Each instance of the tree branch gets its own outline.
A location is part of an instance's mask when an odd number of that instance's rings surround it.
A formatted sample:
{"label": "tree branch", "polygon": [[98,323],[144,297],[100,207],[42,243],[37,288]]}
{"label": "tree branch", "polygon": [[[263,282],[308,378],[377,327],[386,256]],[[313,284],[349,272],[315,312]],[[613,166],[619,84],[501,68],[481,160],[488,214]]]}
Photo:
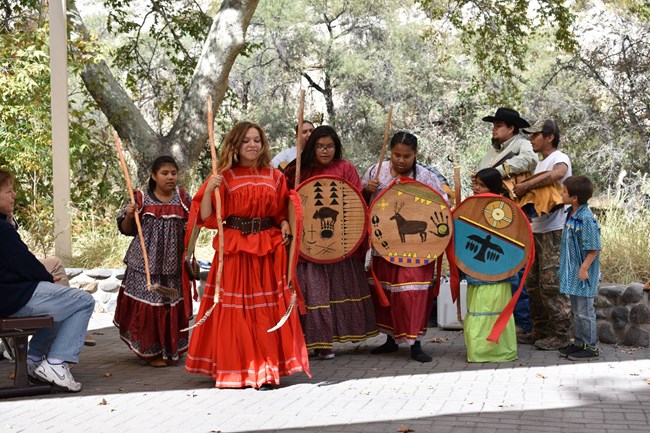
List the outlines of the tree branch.
{"label": "tree branch", "polygon": [[[106,116],[109,122],[116,130],[139,167],[145,166],[160,153],[160,138],[149,125],[128,94],[115,78],[104,60],[95,60],[84,62],[85,66],[81,73],[81,77],[87,89],[102,111]],[[81,39],[88,42],[92,41],[90,35],[78,11],[74,0],[67,0],[68,20],[71,30]],[[146,176],[138,172],[137,177],[142,180]],[[76,55],[83,55],[77,51]]]}
{"label": "tree branch", "polygon": [[208,95],[212,96],[213,110],[219,109],[228,87],[228,77],[233,64],[245,45],[245,35],[259,0],[224,0],[207,36],[190,85],[178,116],[165,140],[171,153],[176,159],[181,169],[186,168],[197,159],[208,137],[206,101]]}

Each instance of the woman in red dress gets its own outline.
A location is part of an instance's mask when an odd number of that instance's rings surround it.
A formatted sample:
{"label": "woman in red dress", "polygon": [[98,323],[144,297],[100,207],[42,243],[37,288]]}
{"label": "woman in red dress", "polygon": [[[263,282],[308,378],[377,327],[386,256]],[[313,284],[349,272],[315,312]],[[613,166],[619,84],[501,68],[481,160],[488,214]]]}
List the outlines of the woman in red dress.
{"label": "woman in red dress", "polygon": [[[270,167],[269,143],[260,126],[247,122],[236,124],[223,141],[217,170],[220,174],[209,177],[193,200],[191,213],[198,213],[198,225],[210,228],[217,228],[215,191],[218,187],[221,195],[224,245],[223,270],[217,304],[209,317],[192,332],[186,363],[186,371],[213,376],[217,388],[241,388],[250,386],[259,389],[270,389],[279,384],[280,377],[304,371],[309,375],[307,353],[296,308],[286,323],[274,332],[268,332],[283,316],[290,304],[291,292],[287,284],[287,257],[286,248],[292,232],[286,218],[289,195],[283,173]],[[216,236],[212,244],[216,251],[196,320],[201,320],[214,303],[219,244]]]}

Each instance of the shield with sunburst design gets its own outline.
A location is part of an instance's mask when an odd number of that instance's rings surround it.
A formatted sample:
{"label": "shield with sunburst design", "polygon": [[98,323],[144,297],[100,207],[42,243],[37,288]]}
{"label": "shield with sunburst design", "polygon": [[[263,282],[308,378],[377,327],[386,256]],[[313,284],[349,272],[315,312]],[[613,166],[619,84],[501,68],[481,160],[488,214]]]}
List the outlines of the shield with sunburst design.
{"label": "shield with sunburst design", "polygon": [[453,211],[454,231],[454,251],[458,268],[468,275],[483,281],[500,281],[517,273],[526,263],[531,253],[533,241],[531,227],[525,215],[515,202],[502,196],[491,194],[481,194],[467,198]]}

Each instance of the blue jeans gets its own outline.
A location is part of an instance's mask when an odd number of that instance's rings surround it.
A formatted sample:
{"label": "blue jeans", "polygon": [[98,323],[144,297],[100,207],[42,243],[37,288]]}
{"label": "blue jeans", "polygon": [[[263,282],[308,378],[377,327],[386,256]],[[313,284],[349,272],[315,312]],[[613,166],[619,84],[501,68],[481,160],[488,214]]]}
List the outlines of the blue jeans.
{"label": "blue jeans", "polygon": [[586,297],[570,295],[571,310],[573,315],[575,340],[574,344],[578,345],[585,344],[595,349],[597,340],[596,323],[596,316],[593,297]]}
{"label": "blue jeans", "polygon": [[[515,305],[513,313],[516,326],[522,328],[526,331],[531,331],[532,327],[531,316],[529,302],[529,296],[525,286],[525,284]],[[516,284],[512,284],[512,294],[514,295],[518,288],[525,269],[523,267],[518,274],[519,280]]]}
{"label": "blue jeans", "polygon": [[47,282],[40,282],[26,305],[12,316],[17,317],[28,316],[49,315],[53,317],[54,323],[52,327],[39,329],[30,340],[28,355],[35,357],[46,357],[59,359],[72,363],[76,363],[83,346],[88,324],[94,308],[95,302],[93,297],[88,293],[82,290]]}

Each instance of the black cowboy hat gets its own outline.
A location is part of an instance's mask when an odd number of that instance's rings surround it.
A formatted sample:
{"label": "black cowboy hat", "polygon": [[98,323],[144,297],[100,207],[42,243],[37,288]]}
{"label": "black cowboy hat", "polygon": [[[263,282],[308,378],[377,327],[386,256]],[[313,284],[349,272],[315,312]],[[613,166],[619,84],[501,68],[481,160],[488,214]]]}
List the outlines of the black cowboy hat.
{"label": "black cowboy hat", "polygon": [[500,121],[518,128],[526,128],[531,126],[525,119],[521,118],[518,112],[512,109],[503,107],[499,107],[496,111],[495,116],[486,116],[481,119],[486,122],[491,122]]}

